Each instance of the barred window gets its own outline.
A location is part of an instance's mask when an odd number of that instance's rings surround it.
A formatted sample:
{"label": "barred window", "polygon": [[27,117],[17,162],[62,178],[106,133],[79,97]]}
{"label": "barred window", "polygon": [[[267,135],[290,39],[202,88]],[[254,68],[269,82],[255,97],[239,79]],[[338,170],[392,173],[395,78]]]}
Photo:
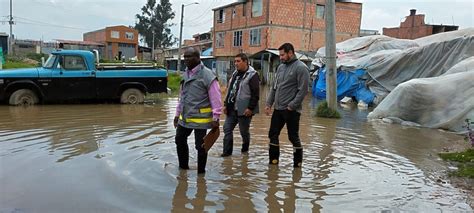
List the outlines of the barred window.
{"label": "barred window", "polygon": [[235,31],[234,34],[233,42],[233,46],[237,47],[242,46],[242,31]]}

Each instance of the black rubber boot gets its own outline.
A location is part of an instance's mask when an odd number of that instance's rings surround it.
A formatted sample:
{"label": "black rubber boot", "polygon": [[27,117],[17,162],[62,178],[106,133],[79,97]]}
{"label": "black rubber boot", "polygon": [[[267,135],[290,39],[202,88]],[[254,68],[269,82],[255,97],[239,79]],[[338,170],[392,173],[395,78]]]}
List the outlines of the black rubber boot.
{"label": "black rubber boot", "polygon": [[270,144],[269,147],[269,164],[272,164],[277,165],[279,162],[279,158],[280,152],[279,147],[278,145],[274,145]]}
{"label": "black rubber boot", "polygon": [[205,153],[199,153],[198,156],[198,174],[200,174],[205,173],[205,169],[207,161],[207,153],[203,152]]}
{"label": "black rubber boot", "polygon": [[294,164],[293,167],[301,167],[302,165],[303,154],[303,150],[302,147],[295,147],[294,149],[293,156],[294,154],[293,159]]}
{"label": "black rubber boot", "polygon": [[179,164],[179,168],[184,169],[189,169],[188,160],[189,162],[189,155],[188,150],[182,147],[177,147],[177,151]]}
{"label": "black rubber boot", "polygon": [[241,152],[244,153],[249,151],[249,143],[243,143],[242,146]]}

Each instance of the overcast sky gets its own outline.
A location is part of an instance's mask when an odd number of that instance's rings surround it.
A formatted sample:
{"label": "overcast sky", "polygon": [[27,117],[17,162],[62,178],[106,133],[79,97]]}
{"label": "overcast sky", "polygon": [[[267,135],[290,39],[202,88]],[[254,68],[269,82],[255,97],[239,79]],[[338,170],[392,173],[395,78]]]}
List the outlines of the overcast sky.
{"label": "overcast sky", "polygon": [[[13,27],[13,32],[19,39],[30,39],[50,41],[54,39],[82,40],[82,34],[86,32],[101,29],[107,26],[122,25],[134,25],[136,21],[135,17],[147,0],[13,0],[13,16],[16,23]],[[402,19],[408,15],[411,8],[417,9],[417,13],[426,14],[425,22],[431,24],[459,25],[461,29],[474,27],[474,0],[354,0],[363,3],[362,28],[379,30],[381,33],[382,27],[397,27]],[[209,31],[212,26],[212,8],[221,6],[237,1],[235,0],[197,0],[201,4],[185,6],[183,39],[191,39],[193,34]],[[177,38],[179,35],[179,25],[181,10],[181,4],[186,4],[194,2],[193,0],[171,0],[176,17],[171,22],[177,24],[172,28],[172,32]],[[0,21],[8,21],[9,12],[9,0],[0,0]],[[0,32],[9,33],[9,25],[4,22],[0,22]]]}

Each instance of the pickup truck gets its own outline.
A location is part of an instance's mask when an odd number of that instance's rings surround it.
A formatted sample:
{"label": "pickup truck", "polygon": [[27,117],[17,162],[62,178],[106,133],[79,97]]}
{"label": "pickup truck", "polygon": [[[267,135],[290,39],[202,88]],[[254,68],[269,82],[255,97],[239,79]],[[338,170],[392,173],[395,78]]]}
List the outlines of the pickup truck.
{"label": "pickup truck", "polygon": [[42,67],[36,68],[4,70],[0,70],[0,101],[12,105],[30,105],[48,102],[58,102],[74,100],[116,100],[126,104],[139,104],[144,102],[144,95],[147,93],[154,93],[167,92],[167,71],[163,69],[154,67],[153,64],[100,64],[98,58],[98,54],[90,51],[76,50],[57,50],[52,53]]}

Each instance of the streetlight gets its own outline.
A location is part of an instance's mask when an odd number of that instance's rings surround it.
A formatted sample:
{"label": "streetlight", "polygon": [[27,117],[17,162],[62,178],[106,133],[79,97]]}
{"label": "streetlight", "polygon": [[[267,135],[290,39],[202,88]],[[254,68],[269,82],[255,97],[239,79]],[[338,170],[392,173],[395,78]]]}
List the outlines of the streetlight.
{"label": "streetlight", "polygon": [[184,7],[195,4],[199,4],[198,2],[195,2],[187,4],[182,4],[181,11],[180,29],[179,41],[178,54],[178,58],[177,71],[180,72],[181,70],[181,50],[182,44],[181,46],[182,40],[182,35],[183,23],[184,11]]}

